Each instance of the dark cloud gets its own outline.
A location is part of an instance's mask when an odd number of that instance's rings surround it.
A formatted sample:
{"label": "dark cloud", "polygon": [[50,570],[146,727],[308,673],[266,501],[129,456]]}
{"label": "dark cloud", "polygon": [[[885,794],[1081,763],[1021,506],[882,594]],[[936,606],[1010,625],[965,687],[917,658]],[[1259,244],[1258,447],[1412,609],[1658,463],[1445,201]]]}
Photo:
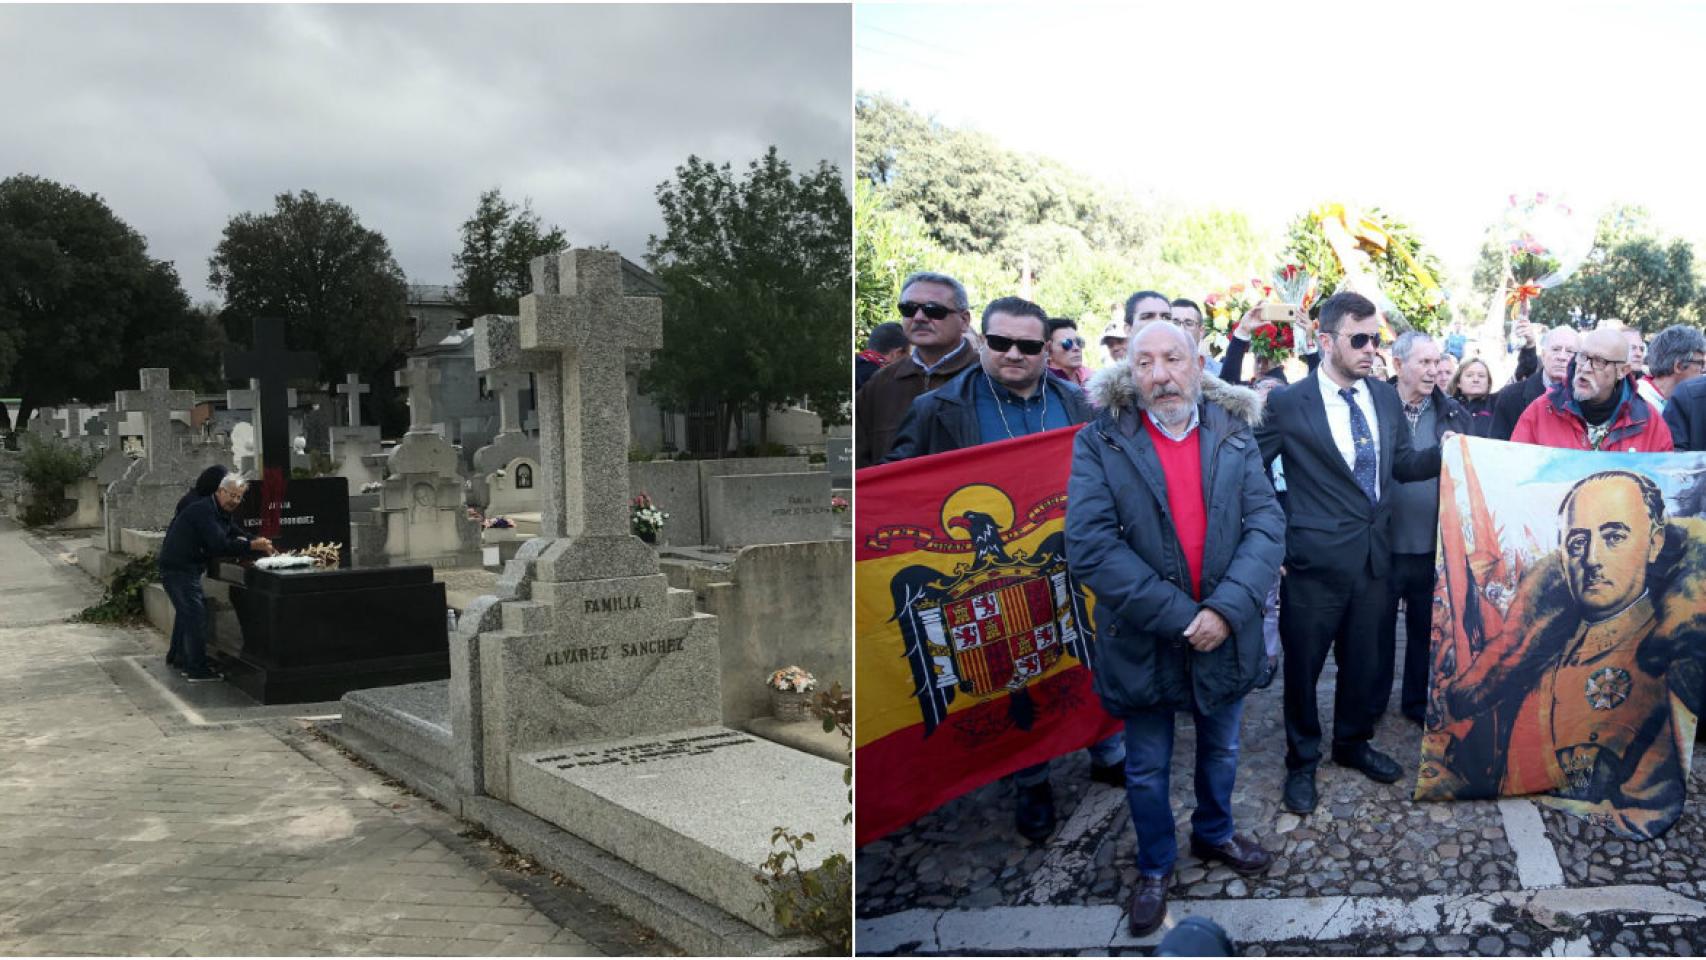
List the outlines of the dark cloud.
{"label": "dark cloud", "polygon": [[742,167],[772,144],[799,170],[829,159],[847,173],[851,148],[851,14],[847,6],[334,6],[0,7],[0,175],[29,172],[101,194],[122,218],[148,237],[153,255],[176,262],[192,298],[205,296],[206,261],[230,215],[269,209],[278,192],[309,189],[347,204],[387,238],[411,282],[449,283],[457,230],[485,188],[500,187],[511,200],[531,197],[535,209],[579,244],[607,243],[638,260],[659,224],[653,191],[691,154]]}

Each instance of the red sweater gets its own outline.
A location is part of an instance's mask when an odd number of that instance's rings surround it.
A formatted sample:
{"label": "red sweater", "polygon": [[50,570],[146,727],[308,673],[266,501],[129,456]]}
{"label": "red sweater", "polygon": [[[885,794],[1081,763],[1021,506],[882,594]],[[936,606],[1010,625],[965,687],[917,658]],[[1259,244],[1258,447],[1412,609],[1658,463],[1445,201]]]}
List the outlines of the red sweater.
{"label": "red sweater", "polygon": [[1202,575],[1207,523],[1199,440],[1201,429],[1194,429],[1184,441],[1172,440],[1159,430],[1145,414],[1143,420],[1156,449],[1166,482],[1169,509],[1175,526],[1175,531],[1186,559],[1192,583],[1193,599],[1200,600],[1202,591]]}

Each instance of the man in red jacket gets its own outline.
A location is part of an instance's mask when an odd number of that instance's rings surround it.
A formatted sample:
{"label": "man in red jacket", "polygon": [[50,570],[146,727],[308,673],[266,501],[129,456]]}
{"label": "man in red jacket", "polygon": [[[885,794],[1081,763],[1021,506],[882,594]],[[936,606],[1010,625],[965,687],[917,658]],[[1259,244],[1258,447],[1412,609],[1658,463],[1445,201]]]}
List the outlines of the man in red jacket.
{"label": "man in red jacket", "polygon": [[1563,382],[1550,387],[1524,410],[1511,436],[1512,441],[1565,449],[1631,452],[1669,452],[1674,448],[1671,433],[1664,420],[1637,391],[1629,362],[1629,343],[1618,331],[1601,328],[1584,335]]}

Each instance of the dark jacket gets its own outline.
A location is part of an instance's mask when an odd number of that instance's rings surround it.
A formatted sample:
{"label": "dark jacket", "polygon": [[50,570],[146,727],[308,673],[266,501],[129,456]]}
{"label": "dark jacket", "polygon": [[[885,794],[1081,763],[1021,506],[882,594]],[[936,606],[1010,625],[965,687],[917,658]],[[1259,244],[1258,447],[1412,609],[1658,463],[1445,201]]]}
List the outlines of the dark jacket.
{"label": "dark jacket", "polygon": [[862,468],[883,462],[893,442],[896,431],[914,399],[933,389],[941,386],[968,367],[977,363],[977,349],[968,340],[961,351],[930,375],[926,375],[910,356],[903,357],[878,370],[855,395],[854,449],[855,467]]}
{"label": "dark jacket", "polygon": [[1453,398],[1468,416],[1470,427],[1466,432],[1475,437],[1485,438],[1490,436],[1493,424],[1494,414],[1493,408],[1496,394],[1475,398]]}
{"label": "dark jacket", "polygon": [[1706,377],[1695,377],[1677,386],[1667,401],[1663,416],[1673,435],[1674,449],[1680,451],[1706,451]]}
{"label": "dark jacket", "polygon": [[[940,387],[915,399],[897,429],[892,446],[881,461],[886,463],[979,445],[981,438],[974,392],[985,387],[986,376],[980,364],[975,364]],[[1066,410],[1073,425],[1087,423],[1094,413],[1081,390],[1063,379],[1045,375],[1041,381],[1051,403],[1060,403]]]}
{"label": "dark jacket", "polygon": [[238,533],[227,515],[211,495],[193,500],[179,511],[170,524],[158,554],[158,565],[161,571],[187,572],[203,569],[212,558],[219,556],[241,556],[250,552],[250,539]]}
{"label": "dark jacket", "polygon": [[[1154,445],[1142,422],[1130,368],[1124,363],[1098,374],[1089,385],[1101,412],[1075,438],[1066,521],[1068,564],[1073,575],[1096,596],[1090,663],[1096,689],[1106,710],[1117,717],[1153,709],[1218,711],[1250,692],[1263,669],[1262,604],[1276,577],[1283,550],[1284,517],[1263,468],[1251,426],[1262,418],[1261,398],[1254,392],[1203,375],[1198,429],[1204,469],[1204,496],[1208,525],[1202,568],[1201,601],[1194,600],[1188,565],[1170,517],[1165,480]],[[1213,609],[1227,622],[1232,634],[1212,652],[1196,652],[1181,634],[1201,608]]]}
{"label": "dark jacket", "polygon": [[1439,445],[1446,431],[1469,435],[1473,432],[1473,416],[1465,405],[1447,395],[1437,384],[1431,392],[1432,407],[1435,412],[1434,421],[1435,446]]}
{"label": "dark jacket", "polygon": [[[1227,347],[1221,361],[1220,379],[1228,383],[1239,385],[1248,385],[1242,375],[1242,368],[1252,342],[1229,334]],[[1318,365],[1320,356],[1319,351],[1299,355],[1309,370],[1313,371]],[[1283,383],[1290,383],[1281,367],[1275,367],[1276,375],[1271,371],[1269,375]],[[1253,376],[1249,382],[1255,381]]]}
{"label": "dark jacket", "polygon": [[1387,575],[1391,553],[1390,528],[1394,482],[1415,482],[1438,476],[1441,459],[1439,447],[1418,451],[1411,445],[1407,423],[1396,389],[1372,378],[1366,379],[1378,419],[1378,485],[1382,499],[1372,505],[1362,491],[1333,440],[1320,389],[1320,369],[1296,384],[1275,390],[1268,396],[1266,417],[1256,431],[1264,464],[1283,454],[1287,494],[1286,564],[1288,572],[1360,582],[1365,577],[1381,578]]}
{"label": "dark jacket", "polygon": [[1547,385],[1543,371],[1522,380],[1514,380],[1495,394],[1493,422],[1489,436],[1494,439],[1510,440],[1516,424],[1529,405],[1545,391]]}

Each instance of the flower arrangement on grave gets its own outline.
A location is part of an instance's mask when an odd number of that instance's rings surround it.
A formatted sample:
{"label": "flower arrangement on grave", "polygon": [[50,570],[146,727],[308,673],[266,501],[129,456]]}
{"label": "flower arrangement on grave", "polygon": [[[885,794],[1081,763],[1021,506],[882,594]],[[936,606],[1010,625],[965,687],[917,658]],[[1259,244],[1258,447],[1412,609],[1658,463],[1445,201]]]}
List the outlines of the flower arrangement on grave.
{"label": "flower arrangement on grave", "polygon": [[845,497],[838,495],[832,495],[831,502],[832,512],[836,514],[846,514],[850,508],[849,502]]}
{"label": "flower arrangement on grave", "polygon": [[630,521],[632,533],[649,541],[654,540],[671,516],[658,508],[647,493],[642,492],[632,499]]}
{"label": "flower arrangement on grave", "polygon": [[370,481],[363,484],[361,488],[361,493],[366,494],[378,492],[383,490],[384,485],[382,481]]}
{"label": "flower arrangement on grave", "polygon": [[257,568],[270,570],[299,568],[336,569],[341,565],[341,543],[326,542],[312,544],[300,550],[279,553],[273,556],[260,558],[253,563]]}
{"label": "flower arrangement on grave", "polygon": [[509,529],[514,527],[513,523],[505,517],[499,516],[485,519],[482,526],[487,529]]}
{"label": "flower arrangement on grave", "polygon": [[795,721],[806,719],[810,713],[811,693],[816,689],[817,681],[811,673],[798,666],[788,666],[771,672],[766,682],[770,695],[773,716],[778,720]]}

